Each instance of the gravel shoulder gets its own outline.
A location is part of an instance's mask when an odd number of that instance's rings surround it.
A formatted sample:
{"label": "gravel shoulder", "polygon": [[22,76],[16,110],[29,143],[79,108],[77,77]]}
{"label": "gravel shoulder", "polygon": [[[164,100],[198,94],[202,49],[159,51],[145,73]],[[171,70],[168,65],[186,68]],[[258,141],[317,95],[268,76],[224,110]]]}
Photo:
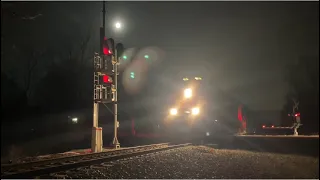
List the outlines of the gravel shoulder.
{"label": "gravel shoulder", "polygon": [[319,159],[317,158],[294,155],[289,155],[253,152],[240,150],[222,150],[201,146],[192,146],[169,150],[131,158],[106,163],[89,167],[84,167],[57,174],[53,176],[44,176],[39,178],[80,178],[93,179],[97,178],[126,179],[160,179],[158,178],[175,179],[183,178],[190,179],[202,179],[206,178],[229,179],[269,179],[273,178],[282,179],[319,179]]}

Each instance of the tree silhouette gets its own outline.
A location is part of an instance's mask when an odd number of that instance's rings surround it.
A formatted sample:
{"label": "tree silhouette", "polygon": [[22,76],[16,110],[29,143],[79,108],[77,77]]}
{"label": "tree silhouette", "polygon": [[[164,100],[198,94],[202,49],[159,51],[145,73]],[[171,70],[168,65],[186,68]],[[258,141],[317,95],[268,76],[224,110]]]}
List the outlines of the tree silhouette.
{"label": "tree silhouette", "polygon": [[14,80],[7,76],[5,73],[1,72],[1,108],[4,109],[9,109],[13,107],[17,108],[17,105],[21,103],[22,102],[20,102],[23,95],[23,89],[22,89],[16,84]]}
{"label": "tree silhouette", "polygon": [[37,97],[36,97],[38,105],[46,109],[66,110],[69,109],[86,107],[91,106],[92,98],[92,93],[93,89],[92,84],[92,77],[93,71],[92,67],[88,63],[92,58],[92,53],[87,49],[89,48],[88,44],[90,41],[90,32],[80,41],[79,46],[75,46],[75,48],[69,48],[66,54],[61,54],[58,62],[52,62],[51,66],[48,69],[47,75],[40,82],[37,87],[36,92]]}

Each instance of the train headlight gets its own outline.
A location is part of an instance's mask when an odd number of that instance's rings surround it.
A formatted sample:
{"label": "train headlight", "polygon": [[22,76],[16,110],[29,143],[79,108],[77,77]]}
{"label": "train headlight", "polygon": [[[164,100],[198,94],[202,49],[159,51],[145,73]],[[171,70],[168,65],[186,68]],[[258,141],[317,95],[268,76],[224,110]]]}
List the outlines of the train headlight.
{"label": "train headlight", "polygon": [[198,115],[200,111],[199,108],[192,108],[192,115]]}
{"label": "train headlight", "polygon": [[184,97],[187,98],[191,98],[192,96],[192,89],[188,88],[184,90]]}
{"label": "train headlight", "polygon": [[171,108],[170,111],[170,115],[177,115],[177,111],[178,112],[176,108]]}

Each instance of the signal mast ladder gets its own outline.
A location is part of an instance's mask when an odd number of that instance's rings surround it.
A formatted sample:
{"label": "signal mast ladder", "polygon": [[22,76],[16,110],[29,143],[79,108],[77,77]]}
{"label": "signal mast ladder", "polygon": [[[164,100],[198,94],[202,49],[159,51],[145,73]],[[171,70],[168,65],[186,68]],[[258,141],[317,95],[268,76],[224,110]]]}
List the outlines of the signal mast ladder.
{"label": "signal mast ladder", "polygon": [[111,85],[105,85],[100,83],[100,79],[102,75],[106,75],[107,73],[107,63],[104,63],[102,58],[100,57],[98,53],[95,53],[94,58],[94,70],[95,68],[94,77],[94,101],[98,103],[109,103],[114,101],[115,93],[115,88],[113,84]]}

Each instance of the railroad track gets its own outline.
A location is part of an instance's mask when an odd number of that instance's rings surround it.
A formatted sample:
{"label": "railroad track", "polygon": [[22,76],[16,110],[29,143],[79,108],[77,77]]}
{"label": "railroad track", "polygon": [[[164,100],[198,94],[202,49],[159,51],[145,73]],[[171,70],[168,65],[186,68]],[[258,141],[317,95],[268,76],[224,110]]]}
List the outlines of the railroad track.
{"label": "railroad track", "polygon": [[105,152],[85,154],[81,155],[74,155],[70,156],[44,160],[21,163],[6,165],[1,165],[1,179],[5,179],[34,178],[46,174],[57,172],[65,171],[71,169],[78,168],[84,166],[89,166],[89,165],[102,163],[140,155],[176,148],[191,145],[190,143],[174,145],[170,145],[169,143],[162,143],[160,144],[153,144],[149,145],[126,148],[109,151]]}

